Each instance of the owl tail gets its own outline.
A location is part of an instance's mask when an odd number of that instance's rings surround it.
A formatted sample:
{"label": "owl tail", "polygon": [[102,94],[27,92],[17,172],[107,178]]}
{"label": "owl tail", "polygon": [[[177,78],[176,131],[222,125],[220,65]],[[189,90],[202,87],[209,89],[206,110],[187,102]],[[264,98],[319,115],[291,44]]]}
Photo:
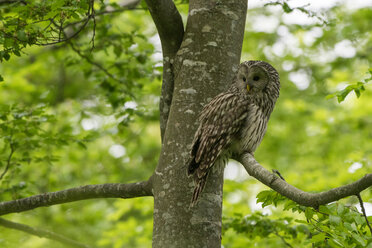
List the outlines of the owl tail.
{"label": "owl tail", "polygon": [[[204,189],[207,178],[207,175],[201,178],[195,178],[195,186],[191,201],[190,207],[194,207],[196,204],[198,200],[200,195],[203,190]],[[197,177],[196,174],[195,177]]]}

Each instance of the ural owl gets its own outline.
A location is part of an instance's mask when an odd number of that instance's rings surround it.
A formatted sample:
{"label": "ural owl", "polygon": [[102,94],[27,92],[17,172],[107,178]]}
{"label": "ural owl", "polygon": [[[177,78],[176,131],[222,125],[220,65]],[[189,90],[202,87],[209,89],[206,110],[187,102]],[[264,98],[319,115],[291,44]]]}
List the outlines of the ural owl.
{"label": "ural owl", "polygon": [[192,144],[191,157],[188,163],[188,176],[193,175],[195,186],[194,192],[192,197],[191,206],[195,205],[205,185],[210,169],[218,158],[227,161],[229,154],[241,154],[245,152],[253,153],[261,142],[266,130],[268,121],[276,101],[279,96],[280,85],[278,72],[269,64],[262,61],[247,61],[240,64],[239,68],[231,86],[227,91],[220,94],[215,97],[205,106],[200,114],[199,119],[200,124],[197,130]]}

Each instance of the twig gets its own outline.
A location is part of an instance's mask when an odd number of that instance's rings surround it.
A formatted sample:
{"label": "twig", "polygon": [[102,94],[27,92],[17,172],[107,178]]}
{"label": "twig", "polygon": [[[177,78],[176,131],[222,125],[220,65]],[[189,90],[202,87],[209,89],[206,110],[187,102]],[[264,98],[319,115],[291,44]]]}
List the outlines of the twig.
{"label": "twig", "polygon": [[14,222],[9,221],[2,218],[0,218],[0,225],[5,227],[8,228],[17,230],[28,233],[28,234],[35,235],[41,238],[46,238],[57,241],[61,243],[66,244],[72,247],[85,248],[89,248],[90,246],[68,238],[62,235],[46,230],[44,230],[26,225]]}
{"label": "twig", "polygon": [[[57,14],[52,18],[50,18],[48,19],[49,23],[43,30],[44,31],[46,31],[51,25],[55,23],[54,20],[58,15]],[[46,20],[41,20],[44,21],[48,21]]]}
{"label": "twig", "polygon": [[359,201],[363,215],[366,221],[367,225],[368,226],[371,233],[372,235],[372,228],[370,224],[367,216],[366,213],[364,206],[363,201],[361,197],[360,193],[356,194],[356,195]]}
{"label": "twig", "polygon": [[59,43],[68,41],[74,38],[85,28],[89,21],[92,17],[92,15],[89,7],[87,15],[87,19],[86,19],[78,30],[72,35],[64,39],[60,39],[60,35],[63,31],[64,34],[64,27],[62,26],[62,22],[60,26],[54,23],[54,19],[50,20],[57,28],[58,26],[59,33],[59,37],[57,41],[50,42],[46,43],[35,43],[36,45],[45,46],[57,44]]}
{"label": "twig", "polygon": [[7,162],[6,167],[2,174],[0,175],[0,179],[1,181],[7,172],[10,166],[12,157],[15,151],[15,149],[13,145],[11,139],[10,142],[10,153],[7,159]]}
{"label": "twig", "polygon": [[11,4],[22,3],[23,5],[27,5],[27,2],[24,0],[0,0],[0,5],[5,4]]}
{"label": "twig", "polygon": [[276,229],[275,231],[275,235],[280,238],[285,245],[292,248],[294,247],[286,241],[283,236],[278,233]]}
{"label": "twig", "polygon": [[[137,5],[132,5],[132,3],[129,3],[124,5],[119,8],[112,10],[104,10],[96,12],[95,10],[94,18],[95,17],[102,15],[106,15],[111,14],[120,13],[124,11],[131,10],[147,10],[147,8],[130,7],[132,6],[136,6]],[[69,23],[64,26],[64,29],[68,27],[73,26],[75,25],[86,21],[88,17],[78,21]],[[141,2],[139,1],[138,1],[137,4]]]}
{"label": "twig", "polygon": [[279,171],[275,169],[272,169],[272,172],[278,175],[281,179],[285,181],[284,177],[283,177]]}
{"label": "twig", "polygon": [[95,13],[94,4],[94,0],[91,0],[91,15],[93,19],[93,33],[91,41],[92,45],[90,52],[92,52],[95,47],[95,40],[96,24],[96,20]]}
{"label": "twig", "polygon": [[109,77],[116,81],[121,82],[121,80],[117,78],[112,74],[104,67],[100,64],[94,61],[86,55],[81,52],[81,50],[77,49],[73,44],[72,42],[69,42],[69,44],[73,51],[75,51],[78,55],[86,60],[86,61],[95,66],[101,70]]}

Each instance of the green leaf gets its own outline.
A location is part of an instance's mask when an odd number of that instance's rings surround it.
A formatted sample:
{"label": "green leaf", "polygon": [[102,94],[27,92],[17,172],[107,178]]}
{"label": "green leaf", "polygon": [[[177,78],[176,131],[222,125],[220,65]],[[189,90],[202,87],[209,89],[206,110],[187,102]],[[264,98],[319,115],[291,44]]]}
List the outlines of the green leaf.
{"label": "green leaf", "polygon": [[324,233],[321,233],[317,234],[313,236],[312,236],[311,240],[313,240],[311,241],[315,243],[319,242],[323,242],[325,240],[326,236],[326,234]]}
{"label": "green leaf", "polygon": [[349,230],[351,232],[356,232],[358,231],[356,226],[355,223],[351,223],[351,224],[347,222],[345,222],[344,225],[348,231]]}
{"label": "green leaf", "polygon": [[293,11],[293,9],[289,7],[289,6],[285,1],[282,6],[283,9],[285,13],[289,13]]}
{"label": "green leaf", "polygon": [[343,204],[338,204],[337,207],[337,213],[338,215],[342,215],[345,211],[346,209]]}
{"label": "green leaf", "polygon": [[113,50],[117,58],[121,56],[119,55],[121,55],[123,50],[121,45],[115,45],[114,48],[114,50]]}
{"label": "green leaf", "polygon": [[84,149],[87,149],[87,146],[81,141],[77,141],[77,144]]}
{"label": "green leaf", "polygon": [[364,247],[366,246],[366,241],[361,237],[355,233],[351,233],[352,236],[358,243]]}
{"label": "green leaf", "polygon": [[326,97],[327,100],[332,98],[336,97],[336,94],[328,94]]}
{"label": "green leaf", "polygon": [[14,50],[13,52],[16,56],[20,57],[21,55],[19,51],[20,50]]}
{"label": "green leaf", "polygon": [[359,225],[363,225],[365,222],[364,218],[360,215],[358,214],[357,214],[353,216],[354,221]]}
{"label": "green leaf", "polygon": [[266,190],[264,191],[262,191],[258,193],[256,197],[257,199],[256,203],[257,201],[257,203],[262,202],[264,202],[266,198],[270,195],[270,191]]}
{"label": "green leaf", "polygon": [[341,218],[339,216],[331,215],[330,214],[329,219],[331,224],[335,225],[339,225],[341,222]]}
{"label": "green leaf", "polygon": [[346,244],[340,240],[332,236],[333,237],[327,240],[328,244],[332,247],[342,247],[342,248],[346,247],[347,244]]}
{"label": "green leaf", "polygon": [[19,30],[17,33],[17,38],[22,41],[27,41],[27,36],[25,32],[23,31],[25,30]]}
{"label": "green leaf", "polygon": [[10,54],[6,52],[4,52],[3,57],[7,62],[10,58]]}
{"label": "green leaf", "polygon": [[319,212],[326,214],[330,214],[331,213],[328,207],[324,205],[320,205],[322,206],[319,206]]}
{"label": "green leaf", "polygon": [[360,93],[361,94],[359,89],[354,89],[355,92],[358,99],[360,97]]}
{"label": "green leaf", "polygon": [[305,215],[308,220],[312,220],[310,219],[312,218],[314,214],[314,210],[310,207],[307,207],[305,211]]}
{"label": "green leaf", "polygon": [[14,42],[13,38],[5,38],[4,41],[3,46],[4,44],[4,48],[11,48],[13,46]]}
{"label": "green leaf", "polygon": [[0,82],[4,81],[4,77],[3,79],[2,75],[0,75]]}
{"label": "green leaf", "polygon": [[308,225],[308,222],[303,220],[296,219],[295,222]]}

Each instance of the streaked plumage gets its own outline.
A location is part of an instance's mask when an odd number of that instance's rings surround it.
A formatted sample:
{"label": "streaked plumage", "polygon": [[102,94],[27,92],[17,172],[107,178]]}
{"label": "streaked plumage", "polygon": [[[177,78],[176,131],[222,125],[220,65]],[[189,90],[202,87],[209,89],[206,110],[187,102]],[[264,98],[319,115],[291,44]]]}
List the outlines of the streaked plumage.
{"label": "streaked plumage", "polygon": [[195,184],[191,205],[195,204],[205,186],[209,171],[217,159],[222,159],[227,161],[229,154],[233,153],[238,154],[245,152],[253,153],[261,142],[266,131],[267,123],[276,101],[279,96],[280,85],[278,72],[269,64],[262,61],[246,61],[241,64],[230,88],[225,92],[218,95],[209,102],[203,109],[199,117],[199,125],[192,144],[191,157],[188,163],[188,175],[193,175]]}

